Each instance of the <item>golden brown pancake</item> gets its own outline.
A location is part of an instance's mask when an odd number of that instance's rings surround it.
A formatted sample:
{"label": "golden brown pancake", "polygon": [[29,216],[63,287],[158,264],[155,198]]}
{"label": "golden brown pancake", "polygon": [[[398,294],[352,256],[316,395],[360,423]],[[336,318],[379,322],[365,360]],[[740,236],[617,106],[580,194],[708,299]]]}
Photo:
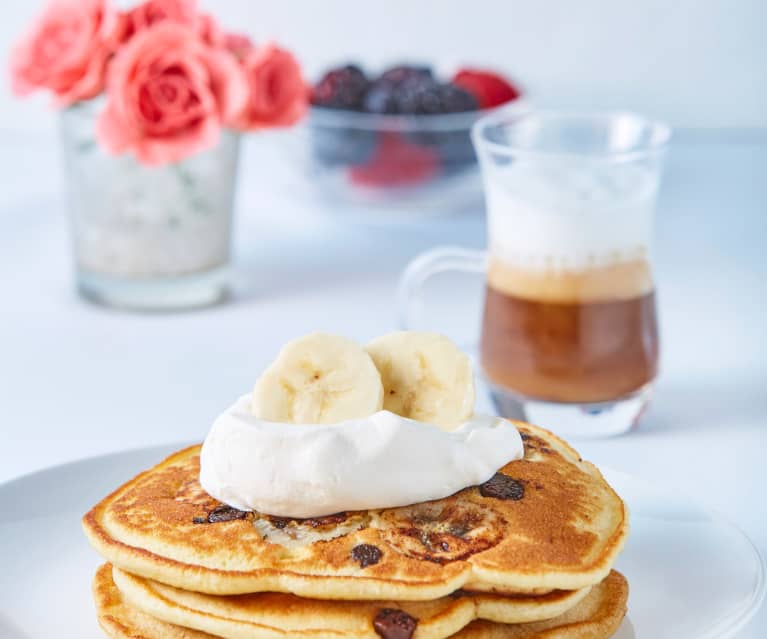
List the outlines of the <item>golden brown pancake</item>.
{"label": "golden brown pancake", "polygon": [[112,566],[104,563],[98,570],[94,578],[92,587],[97,614],[98,623],[106,635],[112,639],[218,639],[211,635],[173,625],[157,620],[126,605],[122,596],[112,580]]}
{"label": "golden brown pancake", "polygon": [[461,589],[518,593],[578,589],[600,582],[608,573],[628,534],[628,516],[624,505],[593,465],[581,460],[577,452],[548,431],[517,422],[525,443],[525,458],[508,464],[483,486],[467,488],[447,498],[401,508],[347,513],[317,519],[291,520],[229,510],[205,493],[199,483],[199,446],[183,450],[125,484],[85,514],[84,530],[95,548],[112,563],[130,573],[187,590],[215,594],[233,594],[272,591],[322,599],[354,599],[433,600]]}
{"label": "golden brown pancake", "polygon": [[[626,581],[619,573],[612,571],[604,581],[591,588],[587,596],[562,615],[547,621],[513,625],[501,624],[485,621],[474,621],[451,637],[465,639],[607,639],[616,631],[625,614],[628,589]],[[130,606],[115,585],[112,576],[112,567],[107,563],[98,570],[94,580],[93,589],[99,623],[111,639],[215,639],[216,636],[159,620]],[[255,632],[246,626],[238,636],[251,638],[266,637],[293,637],[310,636],[316,639],[345,636],[331,630],[311,630],[298,627],[294,630],[272,631],[268,635]],[[412,639],[447,636],[425,632],[427,626],[418,621]],[[314,602],[320,617],[325,603],[332,607],[339,604],[330,602]],[[409,605],[428,607],[428,603],[409,603]],[[375,637],[367,631],[356,635]],[[285,613],[290,614],[290,608]]]}
{"label": "golden brown pancake", "polygon": [[129,574],[114,568],[113,581],[129,606],[166,622],[208,632],[229,639],[239,639],[242,635],[252,639],[270,638],[276,632],[298,637],[314,637],[322,633],[331,633],[340,638],[378,637],[373,627],[376,617],[383,610],[401,611],[416,620],[421,639],[440,639],[453,634],[475,619],[481,618],[506,623],[520,623],[548,619],[561,615],[587,596],[591,586],[575,591],[557,591],[538,597],[523,596],[501,597],[496,595],[459,593],[431,601],[404,602],[386,601],[350,601],[307,599],[284,593],[264,593],[218,596],[182,590]]}
{"label": "golden brown pancake", "polygon": [[607,639],[617,631],[626,614],[629,589],[626,579],[616,571],[612,571],[600,584],[594,586],[588,596],[567,612],[555,619],[524,624],[510,625],[499,624],[483,621],[476,621],[454,635],[452,639]]}

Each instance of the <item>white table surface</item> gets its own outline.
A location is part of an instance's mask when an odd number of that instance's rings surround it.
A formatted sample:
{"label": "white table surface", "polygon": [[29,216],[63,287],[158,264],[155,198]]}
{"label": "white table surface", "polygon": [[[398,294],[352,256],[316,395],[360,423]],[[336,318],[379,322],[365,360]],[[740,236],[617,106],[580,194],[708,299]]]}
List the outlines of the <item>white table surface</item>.
{"label": "white table surface", "polygon": [[[0,481],[57,463],[124,449],[202,438],[215,415],[249,387],[285,340],[312,330],[326,330],[365,340],[396,327],[395,286],[398,273],[411,257],[433,245],[447,243],[481,247],[485,228],[479,215],[396,228],[356,226],[322,217],[308,207],[273,198],[259,169],[263,147],[256,138],[248,143],[242,168],[236,243],[238,296],[226,305],[202,311],[165,315],[119,313],[83,303],[73,293],[66,223],[60,191],[57,148],[47,142],[5,132],[0,157],[5,192],[0,204],[0,399],[1,410]],[[585,457],[699,498],[741,526],[767,557],[767,270],[767,136],[714,133],[681,137],[671,152],[659,205],[657,251],[663,356],[656,400],[639,431],[612,440],[575,442]],[[467,302],[436,292],[436,303],[469,326],[474,322],[477,285],[466,284]],[[741,637],[767,637],[767,609],[763,608]]]}

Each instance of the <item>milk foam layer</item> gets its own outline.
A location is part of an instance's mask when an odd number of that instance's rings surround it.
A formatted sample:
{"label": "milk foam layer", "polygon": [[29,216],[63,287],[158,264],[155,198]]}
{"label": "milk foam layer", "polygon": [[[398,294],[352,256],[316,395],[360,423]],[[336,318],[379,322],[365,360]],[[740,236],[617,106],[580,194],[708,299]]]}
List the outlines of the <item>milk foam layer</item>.
{"label": "milk foam layer", "polygon": [[529,269],[507,264],[491,256],[487,277],[488,284],[498,292],[514,297],[544,302],[571,303],[582,303],[633,299],[651,292],[654,287],[650,264],[645,260],[638,260],[616,263],[584,269],[566,270],[557,270]]}
{"label": "milk foam layer", "polygon": [[643,261],[648,255],[652,232],[654,203],[659,182],[656,173],[632,164],[605,165],[567,158],[556,161],[548,157],[545,162],[515,160],[506,166],[496,167],[488,174],[486,181],[490,252],[494,259],[512,267],[538,271],[554,271],[588,269],[617,263]]}
{"label": "milk foam layer", "polygon": [[512,423],[497,417],[477,415],[453,431],[447,432],[435,426],[404,418],[387,411],[380,411],[369,417],[330,425],[299,425],[268,422],[256,418],[249,412],[250,394],[242,397],[215,421],[202,447],[200,479],[202,487],[213,497],[235,508],[284,517],[299,518],[318,517],[343,511],[395,507],[446,497],[464,488],[485,482],[506,463],[523,457],[524,450],[520,435]]}

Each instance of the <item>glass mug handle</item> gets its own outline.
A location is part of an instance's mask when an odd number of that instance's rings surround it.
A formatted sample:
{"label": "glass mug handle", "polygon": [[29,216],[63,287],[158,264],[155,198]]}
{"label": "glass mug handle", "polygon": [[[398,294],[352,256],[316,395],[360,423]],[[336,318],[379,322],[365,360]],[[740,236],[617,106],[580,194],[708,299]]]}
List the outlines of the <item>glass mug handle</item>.
{"label": "glass mug handle", "polygon": [[410,262],[401,275],[398,288],[398,299],[399,323],[402,330],[412,329],[415,323],[414,316],[423,309],[423,288],[427,281],[436,275],[447,272],[485,273],[487,266],[487,251],[469,249],[460,247],[446,246],[429,250],[419,255]]}

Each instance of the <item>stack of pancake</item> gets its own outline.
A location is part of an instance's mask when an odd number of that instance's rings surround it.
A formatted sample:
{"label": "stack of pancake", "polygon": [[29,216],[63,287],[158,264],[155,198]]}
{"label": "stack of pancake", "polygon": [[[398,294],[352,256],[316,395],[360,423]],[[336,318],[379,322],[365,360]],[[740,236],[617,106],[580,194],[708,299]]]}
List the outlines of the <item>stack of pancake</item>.
{"label": "stack of pancake", "polygon": [[107,560],[94,577],[94,593],[99,623],[108,636],[117,639],[252,639],[285,637],[401,639],[482,638],[600,639],[612,636],[625,616],[628,587],[625,578],[611,568],[628,535],[627,508],[594,467],[553,433],[522,423],[516,423],[526,446],[524,459],[509,463],[485,483],[443,499],[392,509],[350,512],[312,519],[289,519],[236,510],[211,498],[199,485],[199,446],[183,450],[125,484],[86,514],[82,523],[90,542]]}

